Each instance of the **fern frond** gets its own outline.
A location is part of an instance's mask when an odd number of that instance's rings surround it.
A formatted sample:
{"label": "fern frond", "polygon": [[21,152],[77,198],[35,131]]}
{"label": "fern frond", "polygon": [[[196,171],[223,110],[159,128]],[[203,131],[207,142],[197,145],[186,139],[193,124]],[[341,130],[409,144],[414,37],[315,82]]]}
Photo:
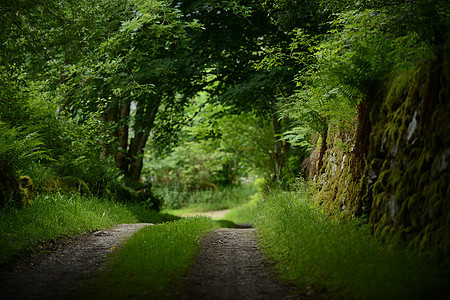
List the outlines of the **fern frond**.
{"label": "fern frond", "polygon": [[31,169],[33,165],[43,160],[52,160],[44,148],[44,144],[40,139],[38,132],[24,133],[19,133],[20,128],[10,128],[4,124],[0,123],[0,161],[9,166],[9,168],[16,176],[24,174],[27,170]]}

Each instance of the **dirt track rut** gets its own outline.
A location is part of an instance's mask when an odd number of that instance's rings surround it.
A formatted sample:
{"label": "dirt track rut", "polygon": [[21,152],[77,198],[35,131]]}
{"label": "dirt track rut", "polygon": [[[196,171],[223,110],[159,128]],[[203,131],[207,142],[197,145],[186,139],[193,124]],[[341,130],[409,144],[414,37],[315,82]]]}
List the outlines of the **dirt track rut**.
{"label": "dirt track rut", "polygon": [[291,287],[275,279],[273,275],[267,269],[262,256],[258,249],[255,239],[256,229],[218,229],[203,239],[200,253],[188,273],[183,280],[177,292],[168,297],[172,299],[291,299],[297,298],[291,295]]}
{"label": "dirt track rut", "polygon": [[110,252],[128,237],[138,230],[152,224],[144,223],[137,224],[123,224],[109,229],[96,232],[87,235],[71,238],[67,241],[63,243],[57,243],[57,247],[56,251],[46,254],[36,255],[22,260],[8,270],[0,273],[0,299],[69,299],[76,298],[74,291],[79,285],[80,280],[88,278],[101,268],[105,257]]}
{"label": "dirt track rut", "polygon": [[[171,288],[167,297],[172,299],[296,299],[290,294],[291,287],[275,279],[268,270],[262,256],[258,249],[255,239],[256,230],[249,228],[242,229],[217,229],[203,239],[200,251],[189,272],[178,285]],[[150,224],[123,224],[113,228],[82,236],[70,238],[65,243],[56,243],[52,252],[25,258],[7,270],[3,270],[0,274],[0,299],[77,299],[76,289],[84,289],[79,283],[84,279],[89,279],[104,267],[104,259],[108,253],[139,229]]]}

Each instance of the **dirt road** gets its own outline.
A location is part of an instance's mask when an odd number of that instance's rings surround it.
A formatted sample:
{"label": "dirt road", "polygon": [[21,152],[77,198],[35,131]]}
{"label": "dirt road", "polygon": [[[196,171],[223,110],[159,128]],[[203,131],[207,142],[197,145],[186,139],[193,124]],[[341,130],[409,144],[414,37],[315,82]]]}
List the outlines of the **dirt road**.
{"label": "dirt road", "polygon": [[[168,299],[295,299],[290,294],[290,287],[275,280],[271,273],[266,270],[264,261],[255,241],[255,229],[218,229],[203,239],[200,251],[195,262],[185,278],[175,287],[171,289]],[[123,224],[110,229],[96,232],[88,235],[71,238],[63,243],[59,242],[54,245],[49,253],[26,258],[0,273],[0,299],[76,299],[76,289],[84,289],[79,283],[84,279],[92,278],[96,272],[104,267],[104,258],[128,237],[139,229],[150,224]]]}
{"label": "dirt road", "polygon": [[186,276],[181,282],[179,287],[173,288],[179,290],[169,295],[169,299],[293,299],[297,298],[291,295],[291,287],[275,279],[272,274],[268,272],[262,256],[258,249],[255,239],[255,229],[218,229],[203,239],[199,255]]}
{"label": "dirt road", "polygon": [[74,298],[74,289],[78,287],[79,281],[83,279],[88,278],[103,266],[104,259],[108,253],[112,251],[122,242],[138,230],[144,227],[153,224],[143,223],[138,224],[123,224],[107,230],[98,231],[91,234],[72,238],[63,243],[57,243],[52,250],[57,250],[46,254],[36,255],[22,260],[8,270],[4,270],[0,275],[0,299],[70,299]]}

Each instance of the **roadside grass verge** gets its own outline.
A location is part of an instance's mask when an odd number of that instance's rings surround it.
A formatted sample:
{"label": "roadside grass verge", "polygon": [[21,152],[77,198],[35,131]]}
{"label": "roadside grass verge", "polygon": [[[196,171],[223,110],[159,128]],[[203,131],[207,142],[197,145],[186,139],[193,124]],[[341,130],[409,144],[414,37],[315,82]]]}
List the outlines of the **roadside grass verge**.
{"label": "roadside grass verge", "polygon": [[174,284],[185,272],[197,253],[201,239],[206,233],[219,227],[217,222],[205,217],[190,217],[173,222],[147,227],[140,230],[129,239],[126,244],[110,255],[107,271],[94,281],[88,282],[87,288],[81,291],[81,298],[98,299],[163,299],[166,291],[170,284]]}
{"label": "roadside grass verge", "polygon": [[34,205],[25,207],[21,209],[1,209],[0,214],[0,265],[12,261],[14,257],[37,249],[39,244],[52,240],[85,233],[113,226],[117,224],[124,223],[150,222],[155,223],[177,219],[178,217],[162,214],[135,204],[124,204],[88,196],[53,194],[51,195],[39,195],[34,201]]}
{"label": "roadside grass verge", "polygon": [[241,205],[249,201],[250,197],[257,192],[256,191],[252,184],[242,184],[240,185],[228,186],[210,190],[198,191],[184,191],[174,187],[167,186],[154,188],[156,194],[163,199],[165,209],[172,210],[189,208],[189,212],[198,212],[220,210],[227,209]]}
{"label": "roadside grass verge", "polygon": [[252,222],[259,231],[259,235],[264,254],[275,263],[275,267],[280,276],[296,284],[302,294],[312,288],[326,289],[330,297],[362,299],[408,299],[439,298],[448,293],[444,278],[439,278],[439,271],[429,261],[428,257],[397,245],[384,245],[371,234],[367,225],[363,225],[355,221],[342,223],[320,212],[320,208],[311,204],[307,201],[305,192],[272,191],[256,204],[256,212],[244,213],[237,209],[230,212],[237,214],[230,219],[237,223],[241,217],[248,218],[245,222]]}

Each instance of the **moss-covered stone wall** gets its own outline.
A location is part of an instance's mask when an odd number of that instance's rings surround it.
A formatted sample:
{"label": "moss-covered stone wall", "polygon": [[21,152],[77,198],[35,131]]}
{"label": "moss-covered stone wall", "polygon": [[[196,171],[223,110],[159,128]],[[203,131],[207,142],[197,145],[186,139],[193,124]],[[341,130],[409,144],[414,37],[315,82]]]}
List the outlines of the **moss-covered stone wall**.
{"label": "moss-covered stone wall", "polygon": [[330,212],[338,212],[344,217],[365,216],[373,227],[374,233],[382,238],[397,237],[417,248],[435,250],[448,258],[450,247],[450,104],[449,96],[450,80],[450,48],[446,48],[441,57],[424,61],[414,70],[400,74],[389,83],[385,93],[374,106],[371,113],[371,128],[368,152],[363,159],[355,164],[352,160],[352,152],[354,141],[351,132],[347,137],[337,130],[328,136],[327,143],[328,147],[320,173],[310,180],[311,191],[317,202],[321,203]]}

